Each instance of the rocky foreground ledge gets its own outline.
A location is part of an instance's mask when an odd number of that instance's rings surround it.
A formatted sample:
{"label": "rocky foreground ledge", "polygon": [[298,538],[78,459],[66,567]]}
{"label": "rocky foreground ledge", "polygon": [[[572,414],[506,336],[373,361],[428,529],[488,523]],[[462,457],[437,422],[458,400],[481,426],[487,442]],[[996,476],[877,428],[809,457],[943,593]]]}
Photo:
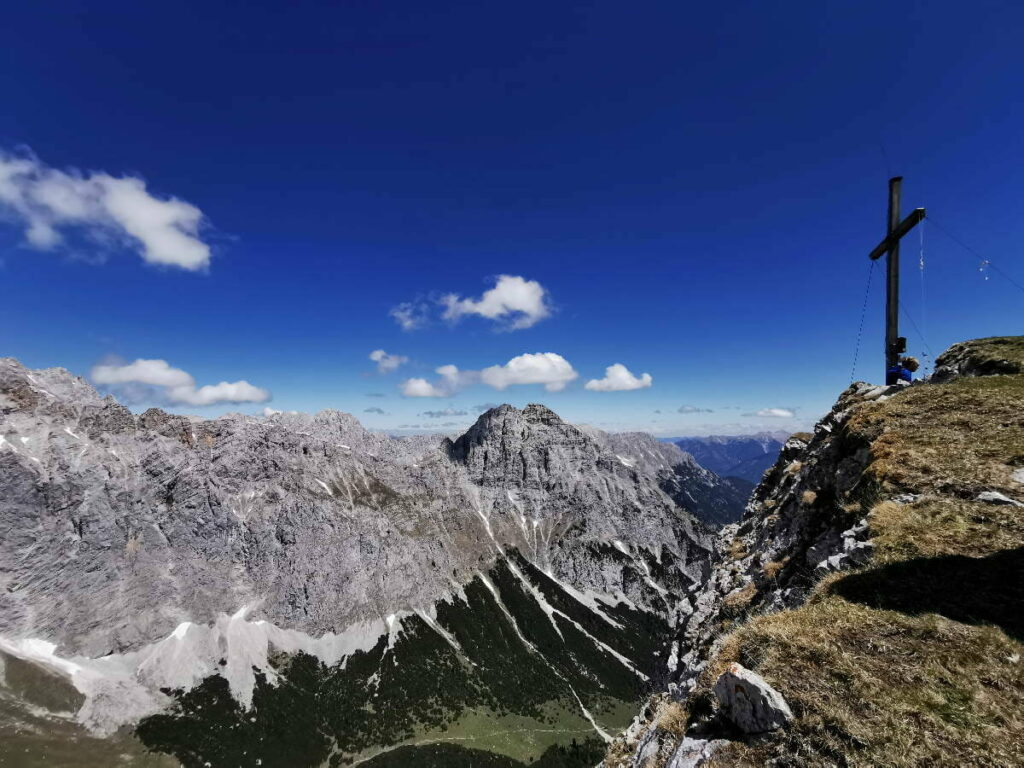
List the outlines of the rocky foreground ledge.
{"label": "rocky foreground ledge", "polygon": [[689,768],[702,765],[849,766],[958,765],[1024,765],[1024,535],[1024,337],[1001,337],[959,343],[938,358],[934,380],[904,388],[855,384],[810,434],[794,436],[758,487],[741,523],[721,531],[718,560],[708,581],[688,598],[693,607],[676,638],[681,655],[665,690],[650,699],[643,713],[609,750],[604,768]]}

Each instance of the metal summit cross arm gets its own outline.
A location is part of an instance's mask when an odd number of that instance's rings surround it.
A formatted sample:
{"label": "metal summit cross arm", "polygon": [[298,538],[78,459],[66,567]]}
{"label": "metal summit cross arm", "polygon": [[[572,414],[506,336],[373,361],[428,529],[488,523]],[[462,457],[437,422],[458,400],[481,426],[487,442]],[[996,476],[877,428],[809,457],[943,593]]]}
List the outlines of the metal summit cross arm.
{"label": "metal summit cross arm", "polygon": [[870,260],[878,260],[883,254],[887,254],[887,269],[885,359],[886,375],[890,368],[898,363],[900,354],[906,351],[906,339],[899,336],[899,240],[925,218],[925,208],[917,208],[900,222],[900,201],[902,177],[895,177],[889,180],[889,200],[887,234],[880,244],[873,249],[869,255]]}

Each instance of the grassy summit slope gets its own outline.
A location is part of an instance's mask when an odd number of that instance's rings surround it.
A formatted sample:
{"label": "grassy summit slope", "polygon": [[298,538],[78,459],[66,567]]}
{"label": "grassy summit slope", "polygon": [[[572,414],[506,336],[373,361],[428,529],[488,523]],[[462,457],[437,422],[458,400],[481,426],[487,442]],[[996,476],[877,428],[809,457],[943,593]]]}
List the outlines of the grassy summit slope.
{"label": "grassy summit slope", "polygon": [[[761,674],[786,697],[797,717],[792,727],[758,743],[735,742],[715,755],[714,765],[759,765],[774,757],[779,765],[907,766],[918,765],[1024,766],[1024,507],[976,501],[980,492],[997,491],[1017,500],[1024,497],[1024,337],[969,341],[950,350],[973,371],[1004,372],[909,388],[887,400],[859,405],[847,424],[849,440],[869,447],[870,459],[861,480],[863,512],[867,512],[875,554],[869,566],[823,579],[800,608],[752,618],[729,635],[701,680],[690,707],[702,697],[728,662],[737,661]],[[917,497],[910,503],[877,500],[902,494]]]}

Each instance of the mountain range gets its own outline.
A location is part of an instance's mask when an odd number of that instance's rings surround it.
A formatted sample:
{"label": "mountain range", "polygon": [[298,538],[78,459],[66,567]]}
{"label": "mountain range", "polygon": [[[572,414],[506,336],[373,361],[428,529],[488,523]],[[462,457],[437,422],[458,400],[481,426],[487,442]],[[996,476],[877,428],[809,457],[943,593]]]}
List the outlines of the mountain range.
{"label": "mountain range", "polygon": [[[667,674],[672,634],[687,609],[686,595],[707,579],[715,538],[697,516],[712,520],[739,514],[741,494],[678,448],[642,434],[613,435],[568,424],[544,406],[493,408],[457,439],[423,436],[399,439],[365,430],[353,416],[335,411],[198,419],[152,409],[138,416],[63,369],[29,371],[13,359],[2,359],[0,373],[0,657],[9,673],[2,691],[4,749],[17,749],[23,764],[48,764],[69,745],[99,765],[106,753],[170,757],[185,765],[389,765],[399,750],[440,750],[454,761],[469,747],[512,761],[591,760],[629,720],[646,690]],[[18,675],[34,678],[37,684],[17,686]]]}

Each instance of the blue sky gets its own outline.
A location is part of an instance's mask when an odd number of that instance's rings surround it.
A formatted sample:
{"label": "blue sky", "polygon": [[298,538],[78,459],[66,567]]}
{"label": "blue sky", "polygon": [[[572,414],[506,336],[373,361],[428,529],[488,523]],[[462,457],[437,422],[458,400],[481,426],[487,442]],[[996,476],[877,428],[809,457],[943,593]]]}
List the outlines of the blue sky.
{"label": "blue sky", "polygon": [[[0,351],[34,367],[61,366],[98,377],[138,409],[152,404],[211,416],[230,411],[345,409],[373,428],[458,429],[484,404],[544,402],[570,420],[667,435],[804,427],[829,407],[849,379],[868,272],[867,253],[883,236],[887,177],[904,174],[904,208],[926,205],[924,302],[920,282],[918,233],[904,241],[904,301],[929,346],[905,325],[915,355],[965,338],[1021,332],[1022,292],[940,232],[941,225],[1024,284],[1021,150],[1024,5],[1009,2],[645,3],[178,2],[169,4],[57,2],[9,7],[0,35],[0,140],[9,186],[0,185]],[[876,271],[856,377],[880,378],[882,274]],[[634,389],[587,389],[613,363],[627,367]],[[403,331],[391,311],[409,302],[428,311],[424,327]],[[368,355],[377,349],[407,361],[382,373]],[[523,279],[485,298],[502,274]],[[127,369],[138,359],[166,363]]]}

